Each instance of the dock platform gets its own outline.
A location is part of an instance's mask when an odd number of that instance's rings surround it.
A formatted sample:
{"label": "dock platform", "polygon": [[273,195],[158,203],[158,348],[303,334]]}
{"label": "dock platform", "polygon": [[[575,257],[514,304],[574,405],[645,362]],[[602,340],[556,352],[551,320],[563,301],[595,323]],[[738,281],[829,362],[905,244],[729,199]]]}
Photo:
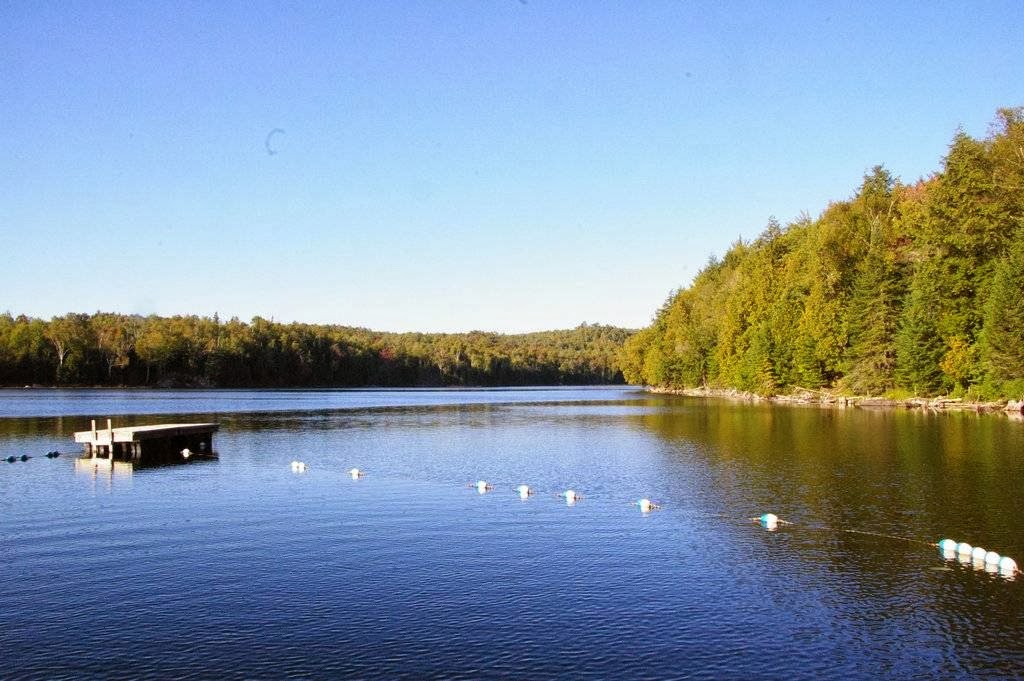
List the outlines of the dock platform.
{"label": "dock platform", "polygon": [[120,427],[114,427],[108,418],[106,428],[98,429],[94,419],[91,430],[74,432],[74,441],[83,445],[85,457],[146,463],[167,463],[186,460],[192,457],[207,458],[214,456],[212,436],[220,427],[216,423],[163,424]]}

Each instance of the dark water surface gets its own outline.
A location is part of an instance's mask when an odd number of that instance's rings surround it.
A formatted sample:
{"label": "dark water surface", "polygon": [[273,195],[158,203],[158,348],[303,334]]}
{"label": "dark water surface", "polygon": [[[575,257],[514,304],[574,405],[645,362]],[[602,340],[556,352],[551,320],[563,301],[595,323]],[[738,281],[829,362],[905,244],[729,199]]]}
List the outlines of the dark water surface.
{"label": "dark water surface", "polygon": [[[7,678],[779,678],[1010,678],[1024,676],[1024,582],[944,559],[932,545],[944,536],[982,546],[1024,562],[1024,424],[999,415],[812,409],[653,396],[631,389],[440,391],[0,391],[0,456],[32,454],[30,461],[0,465],[0,676]],[[76,468],[73,457],[44,458],[46,450],[72,451],[71,433],[110,415],[117,424],[216,420],[218,461],[127,472]],[[793,524],[771,533],[749,519],[770,510]],[[651,497],[663,507],[645,516],[631,503]],[[585,496],[573,507],[555,495],[570,486]],[[524,482],[539,493],[522,502],[511,489]],[[484,496],[466,484],[482,478],[495,484]],[[343,473],[355,465],[369,472],[356,482]],[[304,475],[289,470],[293,458],[308,463]]]}

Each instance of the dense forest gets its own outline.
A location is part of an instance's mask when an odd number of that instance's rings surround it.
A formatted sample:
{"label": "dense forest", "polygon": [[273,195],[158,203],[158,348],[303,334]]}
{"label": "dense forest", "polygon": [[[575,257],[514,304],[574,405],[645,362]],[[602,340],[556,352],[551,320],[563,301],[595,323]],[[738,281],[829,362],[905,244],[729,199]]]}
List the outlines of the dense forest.
{"label": "dense forest", "polygon": [[386,333],[333,325],[282,324],[256,317],[251,322],[194,316],[146,317],[106,313],[64,315],[48,320],[0,314],[0,385],[90,385],[257,387],[461,386],[592,384],[623,383],[623,377],[616,364],[617,354],[631,331],[614,327],[584,324],[571,330],[509,335],[475,332],[463,334]]}
{"label": "dense forest", "polygon": [[802,388],[891,397],[949,395],[980,399],[1024,397],[1024,108],[1000,109],[987,137],[979,140],[961,132],[954,137],[939,173],[917,182],[903,185],[880,166],[869,172],[852,198],[831,204],[817,219],[804,218],[784,226],[771,219],[762,234],[751,242],[737,241],[722,258],[712,258],[688,287],[674,292],[648,327],[632,337],[624,346],[620,364],[628,382],[674,388],[700,387],[743,390],[763,395],[780,394]]}

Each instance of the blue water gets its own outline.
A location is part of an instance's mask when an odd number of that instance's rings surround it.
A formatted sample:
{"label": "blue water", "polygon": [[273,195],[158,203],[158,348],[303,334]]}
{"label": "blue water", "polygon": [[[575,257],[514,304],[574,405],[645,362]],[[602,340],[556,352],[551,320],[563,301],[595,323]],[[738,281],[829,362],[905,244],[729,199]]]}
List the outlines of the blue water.
{"label": "blue water", "polygon": [[214,413],[288,411],[307,411],[395,406],[482,404],[555,400],[594,400],[619,397],[623,388],[589,387],[568,389],[539,387],[534,388],[399,389],[297,390],[196,390],[107,389],[99,390],[65,389],[0,389],[0,417],[95,416]]}
{"label": "blue water", "polygon": [[[699,678],[964,678],[1024,675],[1024,583],[942,558],[931,544],[947,534],[1024,560],[1024,527],[1016,497],[1024,485],[1024,426],[1005,417],[806,409],[656,397],[628,388],[472,391],[0,391],[0,455],[31,453],[35,458],[0,468],[4,580],[0,580],[1,676],[16,678]],[[48,449],[71,450],[70,433],[107,414],[116,424],[190,420],[216,420],[218,461],[127,472],[77,466],[72,458],[45,459]],[[749,519],[768,510],[794,523],[771,533]],[[645,516],[632,503],[641,496],[655,499],[662,508]],[[574,506],[555,495],[569,487],[584,495]],[[512,489],[522,482],[538,490],[525,502]],[[486,478],[495,488],[483,496],[468,484]],[[354,465],[368,471],[359,481],[344,475]],[[293,458],[308,463],[307,473],[291,472]]]}

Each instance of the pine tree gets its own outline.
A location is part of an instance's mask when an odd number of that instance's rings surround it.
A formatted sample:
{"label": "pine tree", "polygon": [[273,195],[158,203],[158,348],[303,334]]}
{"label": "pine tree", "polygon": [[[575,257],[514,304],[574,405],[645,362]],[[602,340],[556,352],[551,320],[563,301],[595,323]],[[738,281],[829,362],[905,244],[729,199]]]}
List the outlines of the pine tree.
{"label": "pine tree", "polygon": [[1015,379],[1024,379],[1024,292],[1024,233],[1020,233],[1008,255],[999,262],[986,309],[983,342],[986,368],[990,378],[997,383]]}
{"label": "pine tree", "polygon": [[846,383],[856,393],[879,394],[893,387],[897,353],[896,348],[897,321],[899,314],[900,290],[898,273],[891,260],[880,246],[874,246],[863,262],[851,297],[848,314],[851,344],[848,352],[849,368],[846,374]]}
{"label": "pine tree", "polygon": [[934,297],[921,285],[912,287],[902,313],[896,339],[896,360],[895,375],[900,386],[911,390],[916,394],[936,394],[944,388],[943,375],[939,365],[946,349],[936,327],[934,312],[935,308]]}

